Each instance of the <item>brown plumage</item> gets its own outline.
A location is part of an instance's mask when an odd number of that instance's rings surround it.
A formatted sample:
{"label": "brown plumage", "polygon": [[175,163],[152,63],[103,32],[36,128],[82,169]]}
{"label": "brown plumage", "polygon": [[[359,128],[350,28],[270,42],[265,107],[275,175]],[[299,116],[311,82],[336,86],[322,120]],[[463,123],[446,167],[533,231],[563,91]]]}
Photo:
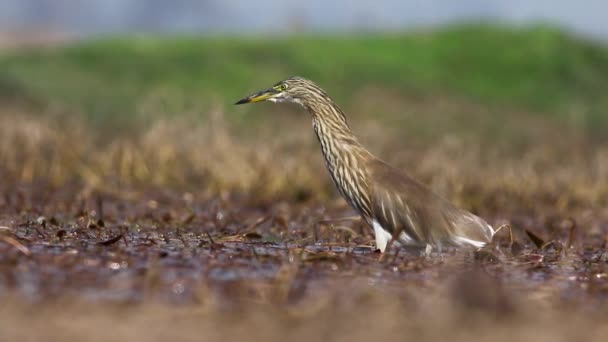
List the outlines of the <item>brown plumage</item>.
{"label": "brown plumage", "polygon": [[491,240],[494,233],[493,228],[483,220],[475,215],[454,206],[411,177],[374,156],[361,145],[349,127],[345,114],[322,89],[312,82],[300,77],[292,77],[264,91],[252,95],[237,102],[239,104],[263,101],[280,102],[286,101],[298,103],[307,109],[312,116],[313,128],[318,138],[329,173],[340,193],[374,230],[377,246],[383,253],[390,238],[399,243],[409,245],[441,247],[445,245],[482,247]]}

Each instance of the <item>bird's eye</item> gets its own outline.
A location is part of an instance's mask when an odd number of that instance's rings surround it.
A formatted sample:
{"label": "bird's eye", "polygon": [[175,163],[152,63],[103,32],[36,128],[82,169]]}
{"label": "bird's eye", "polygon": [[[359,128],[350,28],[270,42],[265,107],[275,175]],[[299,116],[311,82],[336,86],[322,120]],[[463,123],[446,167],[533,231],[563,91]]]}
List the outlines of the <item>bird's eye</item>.
{"label": "bird's eye", "polygon": [[288,87],[287,84],[283,83],[280,85],[280,90],[283,91],[287,90]]}

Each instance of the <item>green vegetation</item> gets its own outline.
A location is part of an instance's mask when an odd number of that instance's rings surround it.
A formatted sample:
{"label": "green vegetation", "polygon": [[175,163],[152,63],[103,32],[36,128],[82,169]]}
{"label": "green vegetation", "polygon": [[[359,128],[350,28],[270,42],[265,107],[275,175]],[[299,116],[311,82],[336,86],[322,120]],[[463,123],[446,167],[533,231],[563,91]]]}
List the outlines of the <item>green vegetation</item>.
{"label": "green vegetation", "polygon": [[186,108],[197,108],[220,104],[226,106],[247,93],[291,75],[297,74],[316,80],[344,104],[353,91],[369,85],[405,92],[446,93],[475,102],[554,114],[572,123],[600,130],[608,126],[605,112],[608,106],[608,48],[575,38],[555,29],[539,26],[517,29],[480,25],[469,25],[405,34],[383,34],[363,36],[295,36],[268,38],[161,38],[143,37],[108,39],[37,51],[22,51],[0,58],[0,95],[22,98],[45,106],[52,105],[73,112],[82,112],[99,121],[125,121],[146,111],[146,101],[168,113],[181,113]]}

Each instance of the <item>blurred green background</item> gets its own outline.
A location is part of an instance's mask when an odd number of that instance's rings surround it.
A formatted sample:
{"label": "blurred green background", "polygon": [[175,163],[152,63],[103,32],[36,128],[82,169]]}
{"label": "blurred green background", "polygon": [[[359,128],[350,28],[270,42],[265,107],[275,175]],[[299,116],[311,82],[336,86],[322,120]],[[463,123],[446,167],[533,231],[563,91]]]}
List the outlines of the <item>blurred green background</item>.
{"label": "blurred green background", "polygon": [[[5,51],[0,57],[0,95],[4,102],[26,104],[37,111],[58,111],[83,116],[97,127],[116,128],[130,127],[140,119],[148,120],[154,116],[178,116],[193,112],[203,117],[209,108],[221,107],[230,112],[231,121],[248,123],[259,118],[249,113],[268,111],[268,107],[253,106],[229,108],[235,100],[292,75],[300,75],[315,80],[330,93],[345,110],[358,112],[351,104],[354,94],[373,87],[377,110],[364,115],[378,119],[399,119],[400,110],[384,106],[389,96],[448,96],[462,101],[526,112],[560,122],[600,138],[608,131],[608,48],[600,43],[576,37],[556,27],[537,25],[517,28],[483,24],[450,26],[406,33],[328,34],[302,34],[274,37],[241,37],[226,35],[208,37],[139,35],[129,38],[102,38],[38,49],[21,49]],[[509,118],[508,110],[494,113],[497,123]]]}

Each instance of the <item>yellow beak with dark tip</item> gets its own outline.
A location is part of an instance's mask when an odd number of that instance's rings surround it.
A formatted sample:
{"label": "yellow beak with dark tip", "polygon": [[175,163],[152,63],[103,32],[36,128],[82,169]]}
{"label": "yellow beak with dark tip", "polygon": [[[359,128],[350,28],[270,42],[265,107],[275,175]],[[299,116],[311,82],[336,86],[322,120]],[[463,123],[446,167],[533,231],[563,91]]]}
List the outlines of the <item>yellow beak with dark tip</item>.
{"label": "yellow beak with dark tip", "polygon": [[245,98],[240,100],[235,103],[237,105],[249,103],[254,103],[266,100],[272,97],[280,92],[280,91],[274,88],[269,88],[269,89],[253,94]]}

